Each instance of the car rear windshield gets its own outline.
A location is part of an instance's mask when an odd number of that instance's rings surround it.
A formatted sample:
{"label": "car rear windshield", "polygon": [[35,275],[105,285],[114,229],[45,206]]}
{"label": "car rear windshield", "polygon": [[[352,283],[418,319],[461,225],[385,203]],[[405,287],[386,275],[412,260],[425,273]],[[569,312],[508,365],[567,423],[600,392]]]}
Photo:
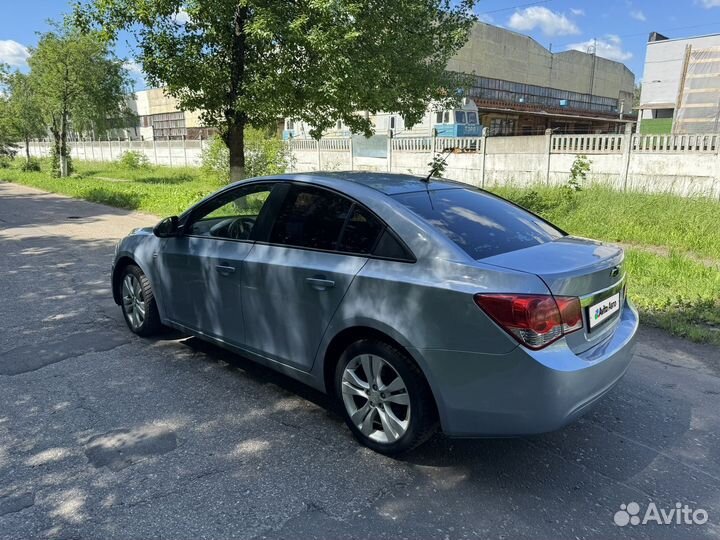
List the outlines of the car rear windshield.
{"label": "car rear windshield", "polygon": [[438,229],[465,251],[474,259],[480,259],[525,248],[555,240],[563,236],[562,232],[540,218],[500,198],[478,190],[462,188],[455,188],[398,194],[393,197]]}

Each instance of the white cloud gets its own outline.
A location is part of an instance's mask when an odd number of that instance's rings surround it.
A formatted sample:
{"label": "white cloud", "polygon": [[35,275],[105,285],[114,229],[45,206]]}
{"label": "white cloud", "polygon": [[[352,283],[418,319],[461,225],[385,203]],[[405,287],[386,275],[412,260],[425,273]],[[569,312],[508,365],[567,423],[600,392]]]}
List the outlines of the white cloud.
{"label": "white cloud", "polygon": [[141,65],[137,62],[133,60],[129,60],[124,62],[123,67],[133,75],[142,76],[144,75]]}
{"label": "white cloud", "polygon": [[586,41],[568,45],[567,50],[577,50],[583,52],[592,52],[594,48],[597,56],[612,60],[623,62],[632,58],[632,53],[622,49],[622,41],[619,36],[612,34],[607,34],[604,39],[599,39],[595,40],[591,39]]}
{"label": "white cloud", "polygon": [[701,5],[707,9],[720,6],[720,0],[700,0]]}
{"label": "white cloud", "polygon": [[525,32],[538,28],[547,36],[557,36],[564,35],[579,34],[580,31],[576,24],[567,18],[564,14],[558,13],[544,7],[533,6],[515,12],[510,18],[507,25],[513,30]]}
{"label": "white cloud", "polygon": [[20,67],[25,66],[30,55],[28,48],[18,42],[11,40],[0,40],[0,63],[5,63],[14,67]]}
{"label": "white cloud", "polygon": [[645,14],[640,10],[631,10],[630,13],[631,18],[638,20],[643,22],[647,20]]}
{"label": "white cloud", "polygon": [[183,25],[189,22],[190,21],[190,17],[186,10],[182,9],[180,9],[177,13],[174,18],[175,22],[176,22]]}
{"label": "white cloud", "polygon": [[571,8],[570,10],[573,15],[578,16],[583,16],[585,15],[585,11],[583,9],[577,8]]}

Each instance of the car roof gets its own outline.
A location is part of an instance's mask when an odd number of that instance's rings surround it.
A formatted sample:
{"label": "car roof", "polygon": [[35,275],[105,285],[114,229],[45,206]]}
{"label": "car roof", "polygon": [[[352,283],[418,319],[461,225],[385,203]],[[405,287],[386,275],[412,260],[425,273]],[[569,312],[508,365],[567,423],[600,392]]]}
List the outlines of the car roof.
{"label": "car roof", "polygon": [[375,172],[341,171],[324,172],[314,172],[287,174],[274,177],[290,180],[323,180],[328,184],[350,182],[367,187],[388,195],[394,195],[419,191],[464,188],[470,187],[468,185],[450,180],[433,178],[428,182],[425,177],[407,174]]}

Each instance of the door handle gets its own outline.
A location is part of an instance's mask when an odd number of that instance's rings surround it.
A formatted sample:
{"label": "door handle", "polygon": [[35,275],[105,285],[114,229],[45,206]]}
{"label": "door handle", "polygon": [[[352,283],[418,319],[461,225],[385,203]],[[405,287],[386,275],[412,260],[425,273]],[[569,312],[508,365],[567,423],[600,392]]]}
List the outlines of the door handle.
{"label": "door handle", "polygon": [[217,272],[224,276],[227,276],[233,274],[236,270],[236,268],[232,266],[221,265],[217,265],[216,268]]}
{"label": "door handle", "polygon": [[314,289],[319,290],[325,290],[331,288],[335,286],[335,281],[326,279],[323,277],[309,277],[305,279],[306,283]]}

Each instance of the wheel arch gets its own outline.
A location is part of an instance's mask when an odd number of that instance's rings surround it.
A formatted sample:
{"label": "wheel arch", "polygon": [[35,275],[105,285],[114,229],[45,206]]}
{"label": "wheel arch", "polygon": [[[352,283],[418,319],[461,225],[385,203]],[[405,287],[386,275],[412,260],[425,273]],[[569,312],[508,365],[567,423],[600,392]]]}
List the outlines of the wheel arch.
{"label": "wheel arch", "polygon": [[361,339],[374,339],[385,342],[403,352],[416,364],[423,376],[430,390],[432,396],[436,414],[440,416],[440,408],[441,404],[421,360],[418,357],[417,350],[404,344],[401,336],[394,337],[389,333],[372,326],[360,324],[344,328],[333,336],[325,349],[323,356],[322,374],[325,392],[335,398],[334,378],[336,366],[343,352],[353,343]]}
{"label": "wheel arch", "polygon": [[138,263],[129,255],[122,255],[116,262],[113,269],[111,280],[112,293],[114,302],[118,305],[121,305],[122,301],[121,288],[121,280],[124,269],[131,264],[139,267]]}

